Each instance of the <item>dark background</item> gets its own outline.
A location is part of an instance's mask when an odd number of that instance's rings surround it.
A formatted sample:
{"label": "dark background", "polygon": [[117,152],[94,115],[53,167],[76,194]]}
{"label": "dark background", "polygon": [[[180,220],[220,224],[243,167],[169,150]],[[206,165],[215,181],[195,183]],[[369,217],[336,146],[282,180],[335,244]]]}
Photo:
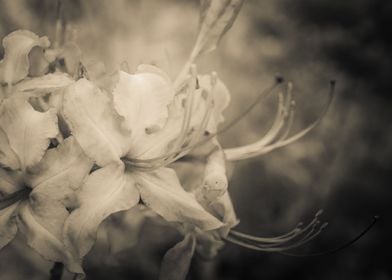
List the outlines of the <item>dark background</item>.
{"label": "dark background", "polygon": [[[253,252],[229,243],[213,261],[207,262],[197,257],[193,261],[189,279],[331,279],[392,279],[390,268],[391,242],[391,196],[390,177],[392,153],[392,99],[392,58],[391,51],[392,1],[375,0],[340,1],[336,0],[274,0],[259,1],[246,1],[236,23],[223,40],[216,52],[200,59],[200,72],[216,71],[231,91],[232,99],[230,107],[226,112],[226,120],[239,114],[263,88],[267,87],[276,73],[280,73],[288,80],[293,80],[298,107],[294,132],[314,120],[325,102],[330,78],[337,80],[336,96],[323,122],[310,134],[293,144],[264,156],[231,164],[232,175],[229,187],[240,222],[238,230],[258,235],[271,236],[287,232],[300,221],[310,221],[317,209],[324,209],[323,219],[330,224],[317,239],[294,253],[320,252],[334,248],[354,238],[372,222],[374,214],[381,216],[375,226],[363,237],[351,246],[334,254],[317,257],[298,258],[269,253]],[[126,60],[131,72],[139,63],[154,63],[166,70],[171,76],[175,76],[190,50],[197,31],[198,1],[124,1],[64,1],[64,13],[68,23],[76,29],[85,60],[96,59],[104,61],[110,69]],[[138,245],[109,261],[98,245],[85,262],[88,279],[156,279],[161,259],[164,253],[179,237],[173,229],[148,221],[142,228]],[[56,15],[54,1],[0,0],[0,37],[18,28],[29,29],[39,34],[53,38]],[[0,253],[0,279],[46,279],[51,264],[40,260],[18,241]],[[269,98],[239,124],[219,137],[225,147],[248,144],[261,136],[271,123],[276,105],[275,98]]]}

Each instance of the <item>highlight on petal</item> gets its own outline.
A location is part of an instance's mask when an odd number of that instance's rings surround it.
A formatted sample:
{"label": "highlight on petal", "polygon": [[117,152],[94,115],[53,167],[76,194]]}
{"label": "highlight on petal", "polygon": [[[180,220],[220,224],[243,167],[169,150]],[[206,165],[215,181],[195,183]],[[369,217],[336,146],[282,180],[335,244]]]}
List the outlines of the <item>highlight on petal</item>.
{"label": "highlight on petal", "polygon": [[65,140],[55,148],[48,150],[38,165],[33,168],[28,176],[29,185],[33,188],[35,193],[44,193],[52,199],[62,201],[66,203],[74,191],[78,189],[89,172],[93,164],[92,160],[86,156],[82,149],[76,140],[71,136]]}
{"label": "highlight on petal", "polygon": [[66,223],[64,233],[64,237],[67,248],[72,251],[74,255],[80,258],[84,257],[92,247],[95,241],[99,225],[110,215],[117,212],[127,210],[135,206],[139,201],[140,196],[138,191],[135,187],[135,182],[132,177],[124,173],[124,165],[111,164],[94,172],[87,177],[78,194],[79,207],[72,212]]}
{"label": "highlight on petal", "polygon": [[116,110],[124,119],[123,125],[127,129],[132,132],[132,142],[131,151],[133,154],[138,152],[139,147],[137,146],[142,145],[143,139],[147,135],[162,129],[166,122],[168,117],[168,106],[171,102],[174,96],[174,91],[170,82],[163,74],[159,74],[161,70],[152,66],[144,66],[139,68],[139,72],[135,74],[131,74],[121,71],[119,73],[119,80],[113,92],[114,105]]}
{"label": "highlight on petal", "polygon": [[196,245],[196,240],[194,234],[187,234],[182,241],[178,243],[173,247],[168,250],[165,255],[162,262],[160,271],[159,280],[185,280],[188,273],[192,258],[193,257]]}
{"label": "highlight on petal", "polygon": [[25,78],[29,71],[29,58],[28,56],[33,47],[38,46],[44,48],[49,47],[50,43],[47,37],[39,37],[35,34],[29,31],[25,30],[20,30],[12,32],[3,39],[4,54],[4,58],[0,63],[0,83],[12,84],[17,82]]}
{"label": "highlight on petal", "polygon": [[45,151],[49,145],[50,139],[55,138],[58,133],[57,118],[55,110],[51,109],[45,112],[38,112],[34,110],[28,102],[25,97],[16,95],[3,101],[0,108],[0,127],[7,136],[11,148],[19,158],[20,166],[22,170],[33,166],[39,162],[43,156]]}
{"label": "highlight on petal", "polygon": [[131,172],[135,179],[137,188],[139,189],[142,201],[150,208],[169,222],[181,223],[194,225],[204,230],[211,230],[221,227],[223,224],[204,209],[196,200],[193,194],[184,191],[180,184],[180,183],[174,170],[167,168],[160,168],[151,172]]}
{"label": "highlight on petal", "polygon": [[65,221],[69,214],[63,204],[57,201],[53,200],[46,196],[41,194],[38,195],[33,192],[30,196],[30,203],[24,202],[20,209],[17,219],[18,227],[19,230],[26,240],[27,244],[40,254],[44,259],[51,261],[64,263],[68,270],[75,273],[82,273],[81,263],[79,259],[72,256],[71,252],[66,250],[63,242],[62,241],[62,233]]}
{"label": "highlight on petal", "polygon": [[112,102],[108,94],[98,88],[92,83],[85,79],[82,79],[67,88],[64,94],[63,112],[65,119],[71,130],[72,134],[89,157],[95,160],[100,167],[115,162],[120,162],[120,157],[124,156],[129,148],[129,144],[130,132],[122,129],[121,124],[122,118],[114,111]]}

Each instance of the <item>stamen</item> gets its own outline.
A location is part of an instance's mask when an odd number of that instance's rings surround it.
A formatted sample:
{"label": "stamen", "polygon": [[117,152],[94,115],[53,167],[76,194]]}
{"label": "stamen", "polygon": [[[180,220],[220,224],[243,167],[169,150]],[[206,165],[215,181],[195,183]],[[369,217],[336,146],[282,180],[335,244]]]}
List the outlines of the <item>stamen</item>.
{"label": "stamen", "polygon": [[[231,160],[232,161],[249,158],[265,154],[274,150],[292,143],[303,137],[319,124],[326,114],[332,102],[334,94],[335,86],[335,82],[331,80],[330,86],[330,90],[328,96],[328,100],[323,110],[317,119],[311,124],[307,127],[301,131],[288,138],[282,138],[275,143],[262,147],[256,145],[258,142],[248,145],[236,148],[228,149],[224,149],[226,156],[227,160]],[[244,154],[240,154],[240,150],[244,152]],[[256,150],[256,146],[260,148],[259,150]]]}
{"label": "stamen", "polygon": [[335,248],[321,252],[305,254],[299,254],[284,252],[278,252],[281,254],[294,257],[314,257],[327,255],[335,253],[343,250],[354,244],[356,242],[369,232],[371,228],[375,225],[379,218],[378,216],[374,216],[372,222],[361,232],[356,237],[349,241]]}
{"label": "stamen", "polygon": [[[122,159],[125,165],[132,167],[135,167],[143,169],[154,169],[160,167],[165,164],[168,159],[173,156],[177,157],[180,153],[185,154],[191,150],[207,142],[215,137],[220,134],[226,131],[235,125],[254,109],[259,102],[266,96],[273,92],[282,82],[284,80],[280,77],[277,77],[274,84],[268,88],[261,92],[246,110],[242,114],[235,118],[225,126],[221,129],[214,133],[212,133],[207,137],[200,141],[194,144],[189,145],[185,148],[179,149],[162,156],[149,159],[128,159],[124,158]],[[152,166],[151,163],[157,163],[156,165]]]}
{"label": "stamen", "polygon": [[232,230],[230,232],[226,240],[235,244],[258,251],[279,252],[299,247],[312,240],[320,234],[323,229],[327,226],[327,223],[323,223],[320,227],[320,222],[318,219],[319,215],[323,212],[320,211],[316,213],[315,217],[305,228],[301,228],[302,225],[299,225],[291,231],[286,234],[280,236],[267,238],[265,237],[258,237]]}

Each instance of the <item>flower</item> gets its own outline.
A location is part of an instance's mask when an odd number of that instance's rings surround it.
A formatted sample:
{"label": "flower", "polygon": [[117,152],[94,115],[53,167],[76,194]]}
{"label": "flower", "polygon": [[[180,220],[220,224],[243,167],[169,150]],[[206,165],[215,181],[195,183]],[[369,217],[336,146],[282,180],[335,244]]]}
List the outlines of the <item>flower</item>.
{"label": "flower", "polygon": [[[217,91],[214,85],[219,84],[215,78],[203,78],[199,80],[210,81],[210,88],[197,86],[198,80],[194,70],[185,89],[176,93],[170,80],[159,68],[149,65],[141,65],[134,75],[122,71],[118,72],[118,80],[112,92],[100,89],[87,79],[81,79],[69,87],[64,94],[63,114],[72,133],[87,155],[93,159],[100,168],[90,174],[78,192],[79,207],[74,210],[66,222],[64,237],[68,249],[81,259],[89,251],[94,241],[98,227],[105,218],[114,213],[130,209],[141,202],[168,221],[185,226],[189,225],[207,231],[222,227],[223,223],[207,211],[197,200],[194,194],[184,190],[180,183],[174,170],[167,167],[170,163],[187,154],[194,145],[205,138],[205,129],[209,127],[214,129],[223,109],[222,102],[226,104],[227,91]],[[217,102],[217,106],[212,106],[213,102]]]}

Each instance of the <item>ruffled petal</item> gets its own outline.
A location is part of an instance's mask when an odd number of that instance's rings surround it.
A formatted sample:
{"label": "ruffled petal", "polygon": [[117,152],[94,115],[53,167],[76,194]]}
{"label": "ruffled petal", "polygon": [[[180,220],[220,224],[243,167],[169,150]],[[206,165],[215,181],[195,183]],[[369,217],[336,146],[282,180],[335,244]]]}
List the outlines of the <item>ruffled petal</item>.
{"label": "ruffled petal", "polygon": [[131,176],[124,174],[124,166],[120,165],[112,164],[98,170],[89,175],[78,193],[79,204],[79,208],[73,211],[66,223],[64,235],[66,245],[75,255],[81,258],[85,256],[91,248],[96,238],[98,228],[102,221],[112,214],[121,211],[127,210],[136,205],[139,201],[139,192],[135,187],[135,183]]}
{"label": "ruffled petal", "polygon": [[188,273],[192,258],[194,254],[196,244],[196,240],[193,234],[187,234],[182,241],[178,243],[167,251],[163,259],[160,271],[159,280],[185,280]]}
{"label": "ruffled petal", "polygon": [[3,101],[0,108],[0,127],[7,136],[11,148],[17,155],[19,159],[21,169],[24,170],[37,164],[43,156],[45,151],[49,145],[50,138],[55,138],[58,133],[57,118],[55,110],[51,109],[45,112],[36,112],[23,96],[13,96]]}
{"label": "ruffled petal", "polygon": [[0,83],[12,84],[17,82],[25,78],[29,71],[29,58],[28,56],[33,47],[38,46],[44,48],[49,47],[50,43],[47,37],[39,37],[35,34],[29,31],[25,30],[18,30],[7,35],[3,40],[4,52],[5,54],[3,59],[0,63]]}
{"label": "ruffled petal", "polygon": [[47,152],[41,161],[31,172],[28,176],[29,185],[33,188],[35,193],[44,193],[52,199],[67,202],[66,200],[71,198],[71,196],[75,190],[79,188],[83,180],[87,176],[93,165],[92,160],[87,157],[78,143],[73,137],[69,137],[56,148],[48,150]]}
{"label": "ruffled petal", "polygon": [[133,175],[137,183],[137,187],[140,191],[142,201],[149,207],[169,222],[173,222],[191,224],[205,230],[210,230],[218,228],[222,226],[222,223],[206,211],[196,200],[194,196],[190,193],[185,192],[180,183],[174,170],[167,168],[161,168],[151,172],[132,172]]}
{"label": "ruffled petal", "polygon": [[113,92],[114,102],[115,108],[120,115],[124,117],[124,127],[132,131],[131,148],[130,153],[134,155],[145,149],[143,139],[148,135],[162,129],[165,124],[168,117],[168,104],[173,100],[174,92],[171,83],[163,74],[158,74],[162,71],[152,66],[139,67],[139,71],[145,71],[134,74],[130,74],[120,71],[119,76],[119,80]]}
{"label": "ruffled petal", "polygon": [[121,128],[121,117],[114,111],[112,102],[107,93],[99,89],[92,83],[85,79],[81,79],[67,89],[64,95],[64,102],[63,113],[72,133],[88,156],[96,161],[98,165],[103,166],[115,162],[120,162],[120,157],[126,154],[129,147],[129,142],[130,132]]}
{"label": "ruffled petal", "polygon": [[81,262],[79,259],[72,256],[71,252],[67,251],[62,241],[62,232],[65,221],[69,214],[62,203],[55,201],[44,195],[40,194],[36,194],[33,192],[30,196],[30,201],[25,203],[21,206],[17,220],[19,230],[26,240],[27,244],[40,254],[46,260],[64,263],[68,270],[75,273],[82,273]]}

